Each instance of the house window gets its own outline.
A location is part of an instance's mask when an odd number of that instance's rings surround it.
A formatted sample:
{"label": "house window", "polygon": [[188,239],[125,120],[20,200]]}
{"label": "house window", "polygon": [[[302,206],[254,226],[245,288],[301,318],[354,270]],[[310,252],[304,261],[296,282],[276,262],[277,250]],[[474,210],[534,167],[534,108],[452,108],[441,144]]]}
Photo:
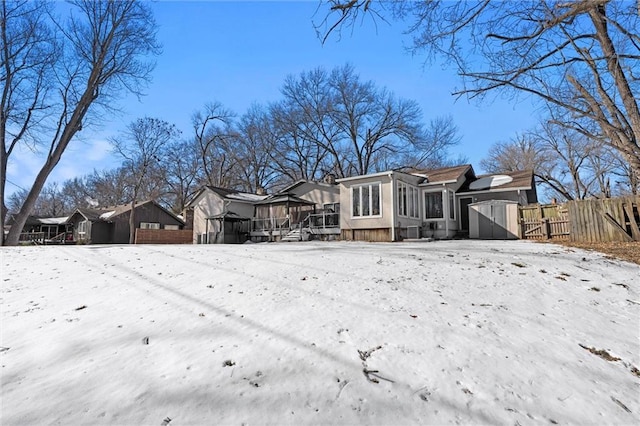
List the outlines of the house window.
{"label": "house window", "polygon": [[86,233],[87,225],[87,221],[85,220],[79,222],[77,228],[77,232],[80,237],[83,237]]}
{"label": "house window", "polygon": [[179,225],[165,225],[164,228],[166,230],[179,230]]}
{"label": "house window", "polygon": [[418,208],[419,200],[418,189],[403,182],[398,182],[398,215],[408,217],[419,219],[419,210]]}
{"label": "house window", "polygon": [[323,204],[323,211],[327,213],[338,213],[340,210],[340,203],[330,203],[328,204]]}
{"label": "house window", "polygon": [[368,217],[381,216],[380,183],[376,183],[354,186],[351,188],[352,200],[352,217]]}
{"label": "house window", "polygon": [[449,197],[449,215],[450,219],[455,219],[455,215],[454,204],[455,206],[454,199],[454,192],[452,191],[448,191]]}
{"label": "house window", "polygon": [[442,192],[437,192],[435,193],[426,193],[424,198],[425,202],[425,219],[443,219],[443,201]]}
{"label": "house window", "polygon": [[160,229],[160,223],[153,223],[145,222],[141,222],[140,225],[140,229]]}

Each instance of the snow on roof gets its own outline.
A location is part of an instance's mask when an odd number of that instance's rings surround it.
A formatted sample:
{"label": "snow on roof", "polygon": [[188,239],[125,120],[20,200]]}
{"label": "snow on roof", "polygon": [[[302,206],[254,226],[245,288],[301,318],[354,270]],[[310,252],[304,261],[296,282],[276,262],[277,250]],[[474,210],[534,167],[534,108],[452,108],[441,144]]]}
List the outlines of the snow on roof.
{"label": "snow on roof", "polygon": [[66,223],[69,217],[65,215],[65,217],[45,218],[39,218],[38,220],[41,224],[52,225],[58,225]]}
{"label": "snow on roof", "polygon": [[226,196],[227,199],[232,199],[240,201],[255,202],[264,200],[268,196],[264,195],[260,195],[248,193],[237,192],[235,193],[231,193],[227,195]]}
{"label": "snow on roof", "polygon": [[111,217],[115,212],[115,209],[114,211],[110,211],[103,213],[100,215],[100,219],[105,220]]}

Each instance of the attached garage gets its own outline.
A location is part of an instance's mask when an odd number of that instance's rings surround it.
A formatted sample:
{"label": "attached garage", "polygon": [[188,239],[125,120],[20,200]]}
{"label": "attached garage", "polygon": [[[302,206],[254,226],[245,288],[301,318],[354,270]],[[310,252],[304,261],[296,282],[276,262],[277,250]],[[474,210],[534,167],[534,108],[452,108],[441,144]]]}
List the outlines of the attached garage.
{"label": "attached garage", "polygon": [[518,203],[514,201],[500,200],[490,200],[469,204],[469,237],[477,239],[519,239],[519,220]]}

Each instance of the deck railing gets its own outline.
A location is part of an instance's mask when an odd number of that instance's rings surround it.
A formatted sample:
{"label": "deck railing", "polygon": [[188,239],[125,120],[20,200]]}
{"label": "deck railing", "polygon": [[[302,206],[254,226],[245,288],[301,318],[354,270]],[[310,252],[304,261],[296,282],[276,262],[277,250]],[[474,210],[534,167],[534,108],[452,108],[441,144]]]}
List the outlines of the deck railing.
{"label": "deck railing", "polygon": [[310,214],[308,218],[308,226],[311,228],[324,228],[322,229],[331,228],[339,228],[340,224],[340,217],[339,213],[326,213],[324,212],[319,214]]}
{"label": "deck railing", "polygon": [[252,219],[252,223],[251,230],[256,232],[267,231],[287,231],[293,229],[301,229],[305,228],[318,229],[326,229],[339,228],[340,224],[340,214],[336,213],[324,212],[325,213],[313,214],[308,214],[302,222],[292,223],[289,218],[256,218]]}
{"label": "deck railing", "polygon": [[19,242],[27,242],[40,243],[44,243],[45,237],[45,233],[43,232],[30,232],[26,233],[21,233],[19,236]]}
{"label": "deck railing", "polygon": [[269,218],[253,218],[251,221],[251,231],[277,231],[285,229],[289,230],[289,225],[290,223],[289,218],[276,218],[273,217]]}

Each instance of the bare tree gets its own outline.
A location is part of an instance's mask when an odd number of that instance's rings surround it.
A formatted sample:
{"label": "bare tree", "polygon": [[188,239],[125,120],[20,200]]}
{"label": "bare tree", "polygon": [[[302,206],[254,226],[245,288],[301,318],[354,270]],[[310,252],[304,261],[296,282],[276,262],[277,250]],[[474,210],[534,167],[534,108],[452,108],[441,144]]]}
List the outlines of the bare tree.
{"label": "bare tree", "polygon": [[[103,171],[95,171],[90,175],[86,176],[86,187],[85,191],[91,200],[101,206],[113,206],[127,203],[131,200],[130,189],[130,178],[125,168],[120,167],[115,169]],[[88,207],[87,201],[83,199],[81,206]]]}
{"label": "bare tree", "polygon": [[495,144],[491,147],[487,156],[479,163],[486,172],[496,173],[520,170],[533,170],[537,181],[550,191],[552,197],[560,197],[565,200],[582,199],[593,196],[598,197],[611,197],[610,179],[616,166],[612,153],[596,141],[591,140],[581,133],[556,125],[551,122],[545,122],[534,129],[523,134],[517,135],[509,141]]}
{"label": "bare tree", "polygon": [[199,153],[199,146],[195,140],[183,140],[172,143],[168,148],[164,157],[163,164],[164,173],[167,187],[167,191],[165,203],[176,213],[182,212],[186,204],[199,188],[197,187],[200,170],[201,161]]}
{"label": "bare tree", "polygon": [[[121,135],[111,140],[117,154],[124,160],[123,167],[127,172],[130,180],[130,198],[131,210],[129,218],[130,234],[129,244],[133,244],[135,240],[135,205],[140,199],[141,191],[145,185],[153,199],[158,197],[164,189],[165,180],[161,163],[168,147],[180,135],[175,126],[159,119],[144,117],[129,124],[126,131]],[[155,183],[155,188],[149,191],[148,185]]]}
{"label": "bare tree", "polygon": [[234,114],[218,102],[206,104],[204,110],[196,112],[192,117],[192,123],[201,163],[202,173],[201,180],[203,184],[221,187],[228,187],[234,184],[233,172],[234,168],[234,163],[226,148],[226,144],[233,135],[233,131],[231,125]]}
{"label": "bare tree", "polygon": [[425,143],[421,123],[422,113],[416,101],[397,98],[384,88],[378,89],[372,81],[362,81],[352,66],[347,65],[332,70],[330,84],[334,92],[334,103],[330,114],[337,127],[349,153],[349,174],[363,175],[381,169],[375,160],[388,153],[399,156],[410,146]]}
{"label": "bare tree", "polygon": [[496,143],[490,147],[487,156],[479,162],[482,169],[488,173],[497,173],[524,170],[537,170],[547,161],[543,150],[536,141],[528,134],[516,134],[510,141]]}
{"label": "bare tree", "polygon": [[249,109],[240,119],[237,125],[236,137],[231,142],[230,151],[234,158],[243,190],[254,193],[260,189],[267,190],[271,188],[278,176],[271,159],[271,153],[275,145],[273,125],[266,109],[258,105],[252,105]]}
{"label": "bare tree", "polygon": [[379,171],[393,159],[396,166],[400,166],[402,156],[410,153],[429,156],[425,130],[421,122],[422,114],[416,102],[397,98],[384,88],[377,88],[372,81],[362,81],[351,65],[336,68],[329,73],[320,68],[302,74],[298,77],[288,77],[282,90],[285,99],[275,110],[274,115],[281,128],[286,129],[286,152],[290,154],[289,162],[298,165],[304,178],[315,176],[318,171],[328,172],[340,177]]}
{"label": "bare tree", "polygon": [[[269,112],[273,128],[274,145],[270,153],[271,161],[280,174],[291,182],[301,179],[310,180],[320,179],[328,170],[341,170],[341,163],[332,165],[328,159],[328,150],[324,147],[334,144],[323,142],[323,127],[329,125],[324,117],[324,107],[315,103],[302,107],[295,101],[288,99],[271,106]],[[326,122],[320,127],[316,126],[322,122]],[[330,141],[334,136],[329,136]],[[336,174],[340,176],[340,171]]]}
{"label": "bare tree", "polygon": [[[328,0],[329,12],[316,26],[325,38],[333,31],[353,25],[361,15],[384,18],[408,18],[414,21],[407,31],[413,35],[413,52],[426,52],[429,62],[440,56],[454,66],[463,80],[463,86],[453,94],[475,98],[498,90],[508,94],[531,96],[555,107],[564,114],[558,118],[558,123],[585,133],[591,140],[600,140],[616,149],[629,165],[636,177],[640,179],[640,109],[638,105],[640,80],[640,42],[638,5],[634,1],[582,0],[571,1],[549,0],[520,2],[487,0],[451,2],[439,1],[389,2],[366,0]],[[596,125],[586,129],[581,124],[585,119]]]}
{"label": "bare tree", "polygon": [[[19,144],[33,146],[39,141],[38,133],[43,130],[42,122],[51,109],[47,101],[54,77],[53,68],[56,57],[59,53],[57,41],[48,23],[49,5],[42,1],[33,1],[27,0],[11,2],[3,0],[0,6],[0,79],[2,85],[0,107],[0,227],[4,228],[7,210],[4,204],[7,166],[10,156]],[[20,208],[14,204],[20,199],[23,204],[28,195],[27,191],[17,197],[12,197],[12,212],[17,213]]]}
{"label": "bare tree", "polygon": [[330,83],[329,73],[320,67],[303,73],[296,77],[291,75],[287,77],[281,90],[284,99],[271,107],[271,115],[278,130],[278,143],[274,160],[280,167],[281,171],[293,180],[298,179],[314,180],[321,178],[324,173],[331,172],[338,177],[346,176],[346,162],[344,158],[344,150],[336,123],[331,116],[333,110],[334,96]]}
{"label": "bare tree", "polygon": [[461,139],[458,126],[454,123],[453,118],[449,115],[434,118],[430,120],[428,124],[422,131],[422,136],[411,143],[409,147],[409,151],[405,156],[402,162],[405,166],[417,169],[432,169],[449,165],[462,164],[468,161],[463,158],[457,159],[451,163],[449,149],[460,143]]}
{"label": "bare tree", "polygon": [[[29,57],[30,47],[38,45],[39,37],[33,37],[25,45],[26,49],[19,49],[13,45],[21,42],[22,38],[9,35],[22,29],[22,22],[18,17],[39,17],[37,21],[47,28],[55,28],[55,33],[59,35],[61,50],[54,55],[55,61],[52,68],[56,78],[48,81],[55,86],[55,90],[27,92],[31,94],[31,102],[25,98],[25,105],[51,105],[46,123],[51,130],[43,134],[49,141],[45,150],[46,158],[28,194],[4,243],[11,245],[17,244],[20,232],[34,206],[47,178],[56,166],[69,144],[77,133],[90,123],[90,118],[96,107],[109,108],[123,91],[139,94],[143,86],[148,80],[154,64],[142,60],[144,56],[159,52],[156,42],[156,25],[148,5],[134,0],[109,1],[77,0],[72,2],[72,10],[66,23],[54,22],[49,16],[32,9],[29,2],[20,3],[20,12],[12,15],[7,13],[7,2],[3,0],[3,36],[2,43],[5,90],[11,78],[20,70],[3,58],[10,57],[6,52],[14,52],[15,63],[24,64],[26,68],[37,67],[42,61]],[[22,120],[9,125],[3,110],[2,119],[2,137],[6,143],[8,126],[15,129],[23,127],[28,131],[34,127],[27,113],[33,109],[29,106],[24,111]],[[7,150],[4,146],[2,162],[6,161]],[[5,170],[2,170],[2,188],[6,179]],[[37,88],[37,78],[29,84]]]}

